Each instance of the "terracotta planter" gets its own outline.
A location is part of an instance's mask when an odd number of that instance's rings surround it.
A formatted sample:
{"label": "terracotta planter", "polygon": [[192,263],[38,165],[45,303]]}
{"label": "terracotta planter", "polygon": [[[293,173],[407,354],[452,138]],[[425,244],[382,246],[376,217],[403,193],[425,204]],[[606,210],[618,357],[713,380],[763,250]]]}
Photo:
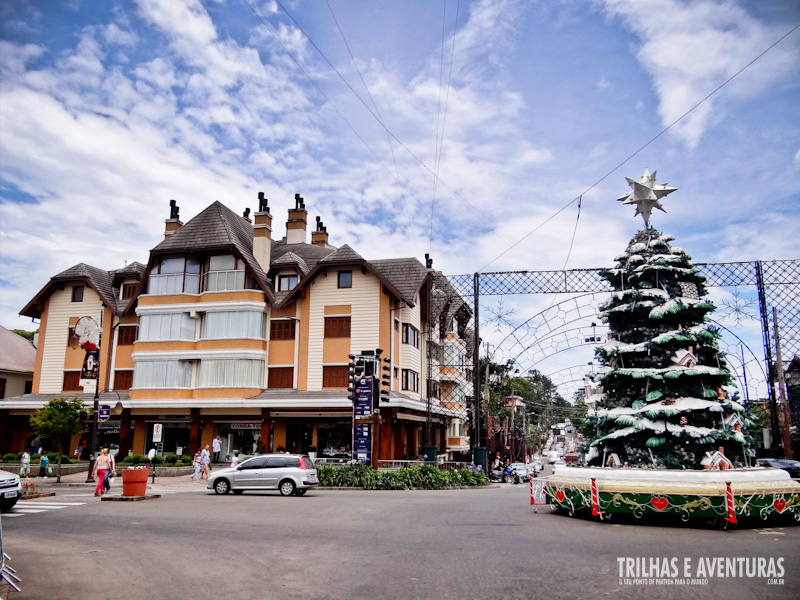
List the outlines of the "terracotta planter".
{"label": "terracotta planter", "polygon": [[122,470],[123,482],[123,496],[144,496],[146,491],[147,481],[150,472],[150,468],[142,469],[126,468]]}

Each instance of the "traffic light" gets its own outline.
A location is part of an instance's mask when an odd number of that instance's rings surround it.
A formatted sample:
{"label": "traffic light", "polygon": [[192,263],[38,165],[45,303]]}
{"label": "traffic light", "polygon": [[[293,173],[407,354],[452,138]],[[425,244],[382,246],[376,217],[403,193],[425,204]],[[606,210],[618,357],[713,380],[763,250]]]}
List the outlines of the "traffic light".
{"label": "traffic light", "polygon": [[354,404],[357,398],[356,385],[356,381],[365,373],[365,365],[362,358],[354,355],[349,355],[349,366],[348,389],[347,387],[348,397]]}

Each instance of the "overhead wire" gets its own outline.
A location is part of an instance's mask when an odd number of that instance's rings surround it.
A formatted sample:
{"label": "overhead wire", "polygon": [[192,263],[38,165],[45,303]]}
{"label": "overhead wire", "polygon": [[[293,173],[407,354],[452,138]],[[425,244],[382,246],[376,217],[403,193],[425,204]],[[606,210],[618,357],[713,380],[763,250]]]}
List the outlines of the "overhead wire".
{"label": "overhead wire", "polygon": [[[348,43],[345,35],[328,0],[325,0],[334,21],[361,81],[374,108],[381,124],[385,128],[385,122],[378,106],[374,99]],[[386,131],[387,140],[389,145],[395,170],[395,178],[401,190],[401,195],[408,223],[409,231],[413,225],[406,198],[406,190],[399,173],[399,169],[394,151],[394,145],[388,131]],[[420,255],[415,236],[411,238],[415,246],[416,254]]]}
{"label": "overhead wire", "polygon": [[670,124],[649,140],[585,190],[578,196],[563,206],[556,212],[481,268],[478,272],[483,272],[485,268],[496,261],[540,229],[550,221],[589,192],[650,145],[705,102],[771,50],[800,27],[799,23],[781,37],[717,87]]}

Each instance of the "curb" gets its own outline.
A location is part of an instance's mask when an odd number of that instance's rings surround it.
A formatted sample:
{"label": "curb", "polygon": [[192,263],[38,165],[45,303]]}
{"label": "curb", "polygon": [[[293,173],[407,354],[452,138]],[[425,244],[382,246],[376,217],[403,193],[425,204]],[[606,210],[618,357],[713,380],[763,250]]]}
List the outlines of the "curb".
{"label": "curb", "polygon": [[101,497],[101,501],[116,502],[131,502],[147,500],[160,498],[162,496],[159,494],[149,494],[151,495],[133,496],[105,496]]}

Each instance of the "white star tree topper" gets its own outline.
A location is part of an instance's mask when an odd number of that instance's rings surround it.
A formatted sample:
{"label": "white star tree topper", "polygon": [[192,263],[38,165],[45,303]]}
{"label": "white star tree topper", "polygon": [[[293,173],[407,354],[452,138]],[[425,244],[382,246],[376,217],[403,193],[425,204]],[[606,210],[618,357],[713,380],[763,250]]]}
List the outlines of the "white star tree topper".
{"label": "white star tree topper", "polygon": [[652,209],[656,208],[666,213],[666,211],[660,203],[659,200],[663,197],[677,190],[678,188],[656,183],[657,170],[651,174],[646,167],[643,174],[639,182],[627,177],[626,180],[633,190],[617,199],[625,204],[632,204],[636,206],[635,216],[641,214],[645,222],[646,227],[650,227],[650,218],[652,213]]}

